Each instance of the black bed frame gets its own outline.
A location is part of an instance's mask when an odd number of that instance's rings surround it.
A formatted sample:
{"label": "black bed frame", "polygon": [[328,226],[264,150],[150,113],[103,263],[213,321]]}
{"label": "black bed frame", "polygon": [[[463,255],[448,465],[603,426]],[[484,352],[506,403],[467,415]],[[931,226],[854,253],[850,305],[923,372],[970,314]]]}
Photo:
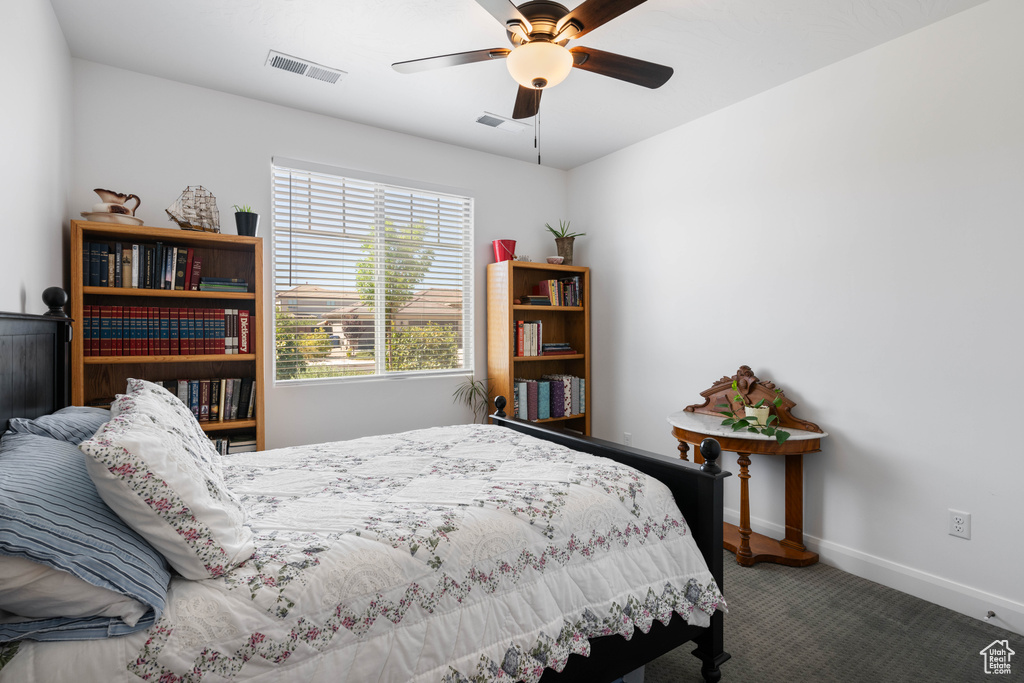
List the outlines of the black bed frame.
{"label": "black bed frame", "polygon": [[[0,425],[5,431],[10,417],[38,417],[68,405],[70,321],[60,309],[67,297],[61,289],[51,287],[43,296],[51,311],[43,315],[0,313]],[[497,412],[490,417],[493,423],[542,439],[629,465],[664,482],[671,490],[716,581],[722,587],[723,480],[730,473],[721,471],[716,463],[720,450],[717,443],[709,439],[701,447],[706,462],[702,466],[593,438],[557,431],[504,415],[505,398],[496,399]],[[667,626],[656,621],[647,635],[637,630],[629,641],[617,635],[592,639],[591,657],[571,656],[563,672],[546,670],[541,683],[608,683],[690,640],[697,644],[693,654],[701,659],[703,679],[711,683],[721,679],[720,665],[731,657],[723,649],[723,617],[716,611],[708,628],[689,626],[676,614]]]}
{"label": "black bed frame", "polygon": [[[580,451],[611,459],[654,477],[668,486],[686,520],[696,543],[719,587],[723,587],[723,481],[731,473],[723,471],[716,465],[721,449],[716,441],[709,439],[700,444],[705,463],[700,465],[599,439],[553,429],[507,416],[503,411],[508,401],[500,395],[495,401],[496,412],[490,416],[490,422]],[[592,639],[592,654],[586,658],[573,655],[562,672],[545,671],[540,683],[568,682],[608,683],[691,640],[697,645],[692,654],[702,660],[701,672],[706,682],[713,683],[721,679],[720,665],[731,657],[724,649],[722,612],[712,614],[710,627],[702,628],[688,625],[676,614],[667,626],[655,621],[647,635],[636,629],[629,641],[617,635]]]}

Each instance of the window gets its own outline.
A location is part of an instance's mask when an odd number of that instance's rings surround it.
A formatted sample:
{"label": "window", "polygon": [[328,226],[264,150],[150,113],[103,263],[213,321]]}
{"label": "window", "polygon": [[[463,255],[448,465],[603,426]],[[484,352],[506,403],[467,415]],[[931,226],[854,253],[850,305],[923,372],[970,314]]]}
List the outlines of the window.
{"label": "window", "polygon": [[450,372],[463,372],[473,367],[472,272],[473,199],[427,186],[403,186],[389,180],[278,158],[273,162],[273,277],[275,320],[275,376],[277,381],[287,381]]}

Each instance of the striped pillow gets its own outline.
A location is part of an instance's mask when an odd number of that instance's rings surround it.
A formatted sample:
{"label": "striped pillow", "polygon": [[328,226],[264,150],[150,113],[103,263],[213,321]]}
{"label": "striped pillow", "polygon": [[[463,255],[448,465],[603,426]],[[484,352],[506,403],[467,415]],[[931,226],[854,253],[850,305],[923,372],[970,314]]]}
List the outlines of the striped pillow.
{"label": "striped pillow", "polygon": [[[170,573],[164,558],[104,504],[87,472],[84,454],[73,444],[37,435],[8,433],[0,441],[0,563],[8,557],[31,561],[34,565],[9,561],[2,574],[14,582],[12,567],[41,565],[75,576],[83,582],[109,591],[111,602],[124,602],[125,595],[145,606],[145,614],[132,626],[123,618],[102,609],[92,616],[82,614],[82,600],[95,600],[74,590],[77,582],[70,582],[67,613],[75,615],[0,623],[0,643],[21,639],[44,640],[85,640],[129,633],[152,626],[164,608]],[[40,612],[53,614],[53,602],[62,596],[50,594]],[[24,612],[33,610],[22,605],[17,606]]]}
{"label": "striped pillow", "polygon": [[13,418],[9,420],[9,431],[14,433],[33,434],[68,442],[76,445],[89,438],[111,417],[109,410],[104,408],[71,406],[59,410],[52,414],[33,419],[25,418]]}

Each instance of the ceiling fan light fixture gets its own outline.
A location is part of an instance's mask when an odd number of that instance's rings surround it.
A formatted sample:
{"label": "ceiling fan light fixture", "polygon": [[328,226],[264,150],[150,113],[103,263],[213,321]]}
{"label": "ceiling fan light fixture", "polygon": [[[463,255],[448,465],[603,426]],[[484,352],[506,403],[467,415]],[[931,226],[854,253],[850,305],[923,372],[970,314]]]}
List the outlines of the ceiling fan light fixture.
{"label": "ceiling fan light fixture", "polygon": [[567,77],[573,66],[573,57],[567,49],[557,44],[545,41],[533,41],[516,47],[506,58],[508,69],[515,81],[526,88],[537,89],[549,88],[560,83]]}

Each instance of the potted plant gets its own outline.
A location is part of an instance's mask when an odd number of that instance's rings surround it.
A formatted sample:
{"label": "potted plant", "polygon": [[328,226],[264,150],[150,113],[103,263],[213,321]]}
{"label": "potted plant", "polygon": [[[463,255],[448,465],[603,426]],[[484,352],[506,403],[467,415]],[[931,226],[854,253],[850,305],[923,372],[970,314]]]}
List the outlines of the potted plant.
{"label": "potted plant", "polygon": [[473,375],[469,375],[462,383],[460,383],[452,394],[456,401],[462,403],[471,409],[474,415],[474,422],[478,420],[478,415],[483,418],[486,418],[488,403],[488,390],[487,386],[488,378],[474,381]]}
{"label": "potted plant", "polygon": [[259,220],[259,215],[253,211],[249,205],[234,205],[236,226],[237,234],[244,236],[255,236],[257,231]]}
{"label": "potted plant", "polygon": [[546,228],[554,235],[558,255],[563,257],[563,265],[572,265],[573,261],[573,248],[574,238],[578,236],[583,236],[587,233],[581,233],[569,232],[570,221],[565,221],[559,220],[559,228],[555,229],[548,223],[545,224]]}
{"label": "potted plant", "polygon": [[[776,439],[777,443],[782,444],[790,437],[790,433],[783,430],[777,426],[773,426],[773,422],[777,422],[778,416],[770,414],[770,406],[765,404],[765,398],[754,403],[746,396],[740,390],[737,380],[733,380],[731,385],[734,395],[731,403],[720,403],[715,406],[725,409],[718,412],[727,418],[721,424],[725,426],[730,426],[734,432],[744,430],[753,433],[759,433]],[[776,395],[770,403],[777,408],[782,404],[781,389],[774,388]],[[741,417],[736,414],[733,409],[734,403],[743,406],[745,415]]]}

